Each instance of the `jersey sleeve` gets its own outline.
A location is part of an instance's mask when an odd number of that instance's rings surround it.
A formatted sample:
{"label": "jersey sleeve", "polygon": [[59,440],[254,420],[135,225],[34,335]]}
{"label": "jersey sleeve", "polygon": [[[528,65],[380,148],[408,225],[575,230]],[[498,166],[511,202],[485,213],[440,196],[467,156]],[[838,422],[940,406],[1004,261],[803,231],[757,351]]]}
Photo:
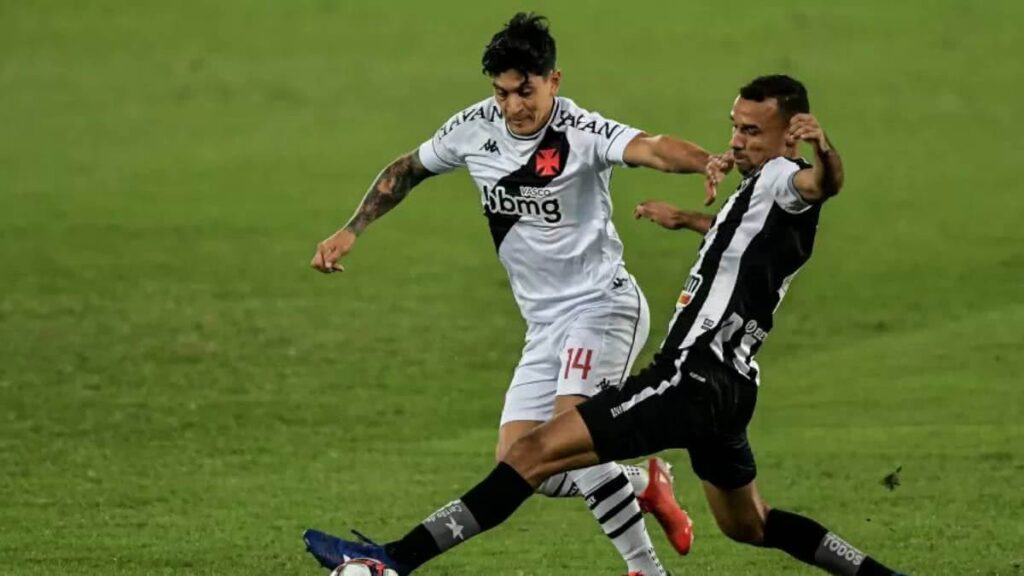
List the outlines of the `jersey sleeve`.
{"label": "jersey sleeve", "polygon": [[804,199],[796,188],[794,182],[795,175],[804,167],[789,159],[780,157],[767,162],[761,172],[760,179],[775,201],[783,210],[792,214],[799,214],[810,208],[811,204]]}
{"label": "jersey sleeve", "polygon": [[458,139],[458,134],[451,130],[450,123],[445,123],[435,134],[432,138],[422,143],[419,148],[419,160],[427,170],[436,174],[445,173],[466,165],[465,156],[459,152]]}
{"label": "jersey sleeve", "polygon": [[607,142],[599,142],[597,150],[599,156],[598,159],[601,163],[608,165],[626,166],[623,156],[626,147],[635,137],[641,133],[641,130],[613,120],[606,120],[602,118],[601,121],[607,122],[609,127],[608,130],[611,135]]}
{"label": "jersey sleeve", "polygon": [[626,124],[604,117],[599,113],[579,108],[569,100],[569,108],[564,113],[563,118],[587,144],[589,163],[596,167],[627,166],[623,158],[624,151],[627,146],[641,131]]}

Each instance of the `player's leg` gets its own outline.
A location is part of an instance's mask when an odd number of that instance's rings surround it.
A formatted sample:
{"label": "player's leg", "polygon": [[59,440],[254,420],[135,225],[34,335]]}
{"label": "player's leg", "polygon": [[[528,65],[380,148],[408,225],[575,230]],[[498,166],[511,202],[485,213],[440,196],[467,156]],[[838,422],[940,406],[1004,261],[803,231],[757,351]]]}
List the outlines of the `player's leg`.
{"label": "player's leg", "polygon": [[[565,328],[559,325],[543,325],[533,324],[528,330],[525,346],[505,397],[495,454],[496,462],[500,462],[514,442],[556,414],[556,396],[559,373],[561,369],[559,347]],[[570,480],[559,487],[559,496],[579,495]],[[554,494],[538,491],[549,496]]]}
{"label": "player's leg", "polygon": [[520,360],[515,370],[503,405],[495,454],[495,461],[501,461],[508,449],[515,441],[553,416],[557,385],[557,375],[560,365],[555,348],[559,339],[558,327],[551,324],[531,324],[528,329],[525,343]]}
{"label": "player's leg", "polygon": [[705,481],[704,486],[709,504],[719,526],[726,535],[737,542],[782,550],[799,560],[834,574],[845,576],[891,576],[899,574],[866,555],[814,520],[797,514],[779,509],[771,509],[761,498],[753,481],[737,488],[725,489]]}
{"label": "player's leg", "polygon": [[[614,290],[606,305],[559,323],[549,324],[531,324],[528,329],[524,348],[505,399],[495,454],[497,462],[516,440],[555,414],[555,399],[560,377],[580,376],[579,368],[567,373],[574,359],[580,364],[589,362],[588,374],[594,390],[619,384],[629,373],[649,334],[649,310],[643,294],[630,276],[623,271],[624,281]],[[672,494],[671,474],[661,459],[653,459],[645,467],[621,465],[642,507],[652,510],[658,519],[682,516]],[[566,473],[559,473],[541,484],[537,492],[550,497],[580,497],[580,490]],[[582,332],[582,338],[567,340],[566,335],[575,328]],[[565,359],[570,350],[581,350],[579,358]],[[648,481],[651,476],[657,480],[653,485]],[[672,543],[679,549],[677,537]],[[586,344],[596,340],[594,347]]]}
{"label": "player's leg", "polygon": [[599,462],[587,428],[577,411],[571,410],[540,426],[518,440],[486,478],[462,496],[437,510],[399,540],[381,546],[373,543],[347,541],[315,530],[308,530],[303,534],[307,549],[324,567],[332,569],[350,557],[375,558],[404,576],[431,559],[457,545],[503,522],[534,493],[537,485],[550,475],[569,469],[594,465]]}
{"label": "player's leg", "polygon": [[314,531],[307,531],[307,547],[324,566],[330,565],[348,550],[381,560],[404,575],[454,546],[503,522],[525,501],[546,478],[563,471],[591,466],[613,458],[630,458],[646,455],[670,447],[685,447],[683,427],[669,427],[676,402],[674,392],[651,393],[663,381],[650,370],[647,377],[631,378],[622,388],[609,389],[533,430],[514,443],[504,458],[486,478],[458,499],[439,509],[401,538],[382,547],[371,548]]}
{"label": "player's leg", "polygon": [[[609,305],[604,311],[583,314],[575,323],[566,340],[559,383],[559,396],[572,395],[592,396],[601,389],[610,386],[620,386],[631,370],[648,337],[650,329],[650,314],[646,299],[635,279],[623,270],[620,274]],[[693,540],[692,523],[689,516],[681,507],[676,498],[670,466],[660,458],[651,457],[644,467],[623,464],[619,465],[629,481],[642,511],[653,515],[664,531],[673,548],[680,554],[688,554]],[[592,365],[589,382],[576,360],[580,355],[584,358],[583,366]],[[556,475],[542,484],[540,491],[557,481],[562,486],[564,480]],[[566,474],[571,475],[581,473],[575,471]]]}
{"label": "player's leg", "polygon": [[[644,496],[649,501],[656,499],[660,501],[665,499],[663,494],[671,493],[673,481],[669,465],[659,457],[651,457],[644,465],[626,464],[619,464],[641,506],[642,512],[651,512],[654,508],[644,507]],[[572,498],[581,496],[580,490],[567,471],[550,477],[538,487],[538,493],[551,498]],[[650,481],[652,477],[661,480],[653,487]]]}
{"label": "player's leg", "polygon": [[[602,305],[579,310],[566,325],[563,340],[558,350],[561,363],[558,378],[557,414],[567,410],[604,389],[619,387],[627,376],[649,333],[649,313],[644,297],[631,277],[622,270],[617,286]],[[653,575],[663,571],[648,534],[638,494],[646,494],[650,477],[635,467],[606,462],[586,469],[575,470],[547,479],[538,490],[543,493],[577,492],[584,496],[593,515],[627,564],[628,571]],[[692,538],[691,523],[676,501],[669,485],[668,490],[650,491],[662,499],[652,501],[662,506],[653,510],[675,516],[662,515],[659,521],[676,521],[678,530],[667,530],[674,547],[682,553],[688,552]],[[658,489],[667,483],[668,475],[657,474]]]}
{"label": "player's leg", "polygon": [[[607,302],[600,306],[580,312],[565,328],[565,337],[558,350],[559,365],[557,385],[560,397],[568,398],[560,411],[579,402],[576,396],[589,397],[605,388],[619,386],[629,374],[649,335],[650,325],[649,309],[645,298],[634,278],[622,269]],[[644,466],[620,464],[644,512],[653,511],[660,521],[664,514],[658,513],[673,508],[679,512],[678,504],[674,501],[670,469],[664,461],[654,458]],[[538,492],[550,497],[571,497],[580,495],[580,491],[567,472],[553,476],[540,485]]]}
{"label": "player's leg", "polygon": [[503,522],[534,493],[537,486],[550,475],[570,469],[591,466],[599,462],[585,424],[576,410],[570,410],[531,431],[513,444],[504,457],[485,479],[456,500],[437,510],[399,540],[386,544],[387,563],[405,574],[447,550]]}
{"label": "player's leg", "polygon": [[[613,460],[557,474],[549,478],[561,478],[571,484],[585,499],[586,503],[602,531],[615,547],[626,564],[628,573],[638,573],[647,576],[659,576],[665,574],[646,528],[641,507],[623,467]],[[587,399],[581,396],[559,396],[557,403],[557,413],[575,412],[574,407]],[[509,463],[516,461],[510,453]]]}
{"label": "player's leg", "polygon": [[383,546],[348,541],[314,530],[304,533],[307,548],[323,566],[331,568],[341,563],[346,555],[376,558],[404,575],[446,550],[504,521],[529,497],[543,480],[558,472],[590,466],[617,458],[631,458],[647,455],[671,447],[685,447],[692,429],[685,418],[676,418],[684,406],[685,391],[666,370],[647,369],[639,376],[628,379],[622,388],[609,389],[531,431],[513,445],[502,462],[482,481],[460,498],[443,507],[414,528],[401,539]]}
{"label": "player's leg", "polygon": [[525,420],[516,420],[501,424],[499,431],[499,436],[495,451],[495,462],[500,462],[514,442],[544,422],[545,421]]}
{"label": "player's leg", "polygon": [[705,404],[713,415],[707,434],[694,440],[688,448],[694,472],[703,482],[705,493],[715,519],[722,532],[737,542],[783,550],[799,560],[836,574],[852,576],[891,576],[896,573],[867,557],[813,520],[782,510],[772,510],[759,495],[756,484],[756,462],[747,437],[746,428],[753,414],[758,388],[719,364],[712,362],[696,365],[691,373],[700,383],[700,393],[693,394],[694,400]]}
{"label": "player's leg", "polygon": [[[649,316],[643,296],[631,281],[624,281],[617,292],[601,305],[583,309],[539,331],[531,329],[526,349],[506,398],[496,455],[500,461],[510,445],[534,427],[536,422],[524,418],[537,418],[567,411],[601,389],[620,385],[644,343],[649,330]],[[542,483],[537,492],[555,497],[586,496],[591,510],[602,529],[625,561],[628,571],[654,576],[663,573],[643,521],[643,514],[634,491],[641,494],[648,487],[647,474],[637,467],[627,467],[611,462],[567,473],[559,473]],[[682,528],[689,532],[689,519],[680,509],[669,491],[668,500],[682,519]],[[567,389],[577,394],[554,396],[556,390]],[[546,343],[546,350],[533,344]],[[537,369],[542,365],[547,371]]]}
{"label": "player's leg", "polygon": [[[649,335],[650,325],[649,309],[645,296],[632,276],[622,269],[607,304],[580,314],[568,328],[567,337],[558,351],[560,364],[558,386],[563,396],[581,395],[588,397],[604,388],[620,385],[629,374]],[[664,499],[666,481],[650,486],[650,478],[671,479],[667,465],[659,459],[653,459],[644,466],[620,465],[643,509],[645,492],[649,500],[660,505]],[[552,476],[538,487],[538,492],[550,497],[577,497],[581,491],[567,472]],[[578,400],[570,400],[563,408],[577,404]],[[585,371],[589,381],[579,382]],[[654,506],[658,511],[668,506]],[[679,507],[672,498],[672,505]],[[671,480],[667,491],[671,492]]]}

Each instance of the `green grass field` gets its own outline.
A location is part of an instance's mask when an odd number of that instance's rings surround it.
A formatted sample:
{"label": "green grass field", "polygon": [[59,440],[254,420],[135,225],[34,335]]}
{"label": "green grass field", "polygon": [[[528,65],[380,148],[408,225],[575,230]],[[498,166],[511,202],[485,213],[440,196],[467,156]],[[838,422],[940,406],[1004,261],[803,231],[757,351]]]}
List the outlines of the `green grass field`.
{"label": "green grass field", "polygon": [[[763,495],[772,503],[812,515],[872,554],[913,574],[1024,574],[1024,354],[1024,203],[1018,183],[1022,142],[1015,124],[1023,84],[1017,64],[1024,4],[1010,1],[629,3],[507,2],[358,3],[327,0],[0,2],[0,574],[318,574],[299,537],[307,525],[342,532],[353,526],[382,539],[396,537],[490,470],[501,402],[525,332],[466,173],[431,179],[361,239],[342,276],[320,277],[307,267],[315,244],[344,222],[380,167],[425,139],[452,113],[488,94],[479,64],[482,46],[515,9],[532,8],[551,16],[564,72],[563,94],[610,117],[724,150],[728,135],[728,109],[738,87],[757,74],[784,71],[806,81],[815,111],[846,160],[848,188],[824,212],[815,256],[796,281],[762,355],[763,388],[752,431]],[[536,498],[508,524],[423,568],[423,575],[618,574],[622,565],[581,502]],[[700,179],[633,170],[615,176],[616,219],[632,269],[651,301],[653,329],[644,361],[661,338],[699,238],[630,220],[635,202],[660,197],[696,209],[702,196]],[[663,559],[675,574],[813,574],[777,552],[742,548],[717,533],[684,453],[673,452],[681,496],[697,522],[698,540],[690,557],[675,557],[652,522]],[[888,492],[879,480],[902,465],[902,487]]]}

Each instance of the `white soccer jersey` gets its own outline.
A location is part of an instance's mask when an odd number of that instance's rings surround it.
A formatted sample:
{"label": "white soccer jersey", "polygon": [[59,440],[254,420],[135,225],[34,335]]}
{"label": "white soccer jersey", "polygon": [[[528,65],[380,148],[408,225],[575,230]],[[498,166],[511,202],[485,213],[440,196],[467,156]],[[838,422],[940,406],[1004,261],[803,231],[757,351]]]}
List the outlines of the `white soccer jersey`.
{"label": "white soccer jersey", "polygon": [[481,202],[499,258],[508,273],[512,290],[524,318],[529,322],[550,323],[579,306],[606,299],[622,266],[622,244],[611,221],[612,207],[608,185],[613,165],[622,165],[624,148],[640,131],[580,108],[570,99],[558,97],[548,124],[531,137],[517,136],[507,129],[497,102],[491,97],[456,114],[419,148],[419,159],[430,172],[443,173],[465,165],[481,194]]}

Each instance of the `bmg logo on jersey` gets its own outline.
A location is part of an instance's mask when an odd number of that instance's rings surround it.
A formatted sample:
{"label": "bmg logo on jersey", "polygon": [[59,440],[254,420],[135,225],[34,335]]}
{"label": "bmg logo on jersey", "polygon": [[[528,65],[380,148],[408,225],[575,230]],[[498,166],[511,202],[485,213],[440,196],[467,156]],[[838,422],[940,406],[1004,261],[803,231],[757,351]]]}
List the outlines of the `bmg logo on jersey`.
{"label": "bmg logo on jersey", "polygon": [[562,221],[562,215],[560,203],[557,198],[542,199],[542,195],[537,193],[535,187],[529,190],[532,194],[522,195],[524,194],[514,195],[509,193],[504,186],[499,185],[490,188],[484,185],[484,194],[487,210],[492,213],[499,214],[542,217],[545,222],[552,224]]}

